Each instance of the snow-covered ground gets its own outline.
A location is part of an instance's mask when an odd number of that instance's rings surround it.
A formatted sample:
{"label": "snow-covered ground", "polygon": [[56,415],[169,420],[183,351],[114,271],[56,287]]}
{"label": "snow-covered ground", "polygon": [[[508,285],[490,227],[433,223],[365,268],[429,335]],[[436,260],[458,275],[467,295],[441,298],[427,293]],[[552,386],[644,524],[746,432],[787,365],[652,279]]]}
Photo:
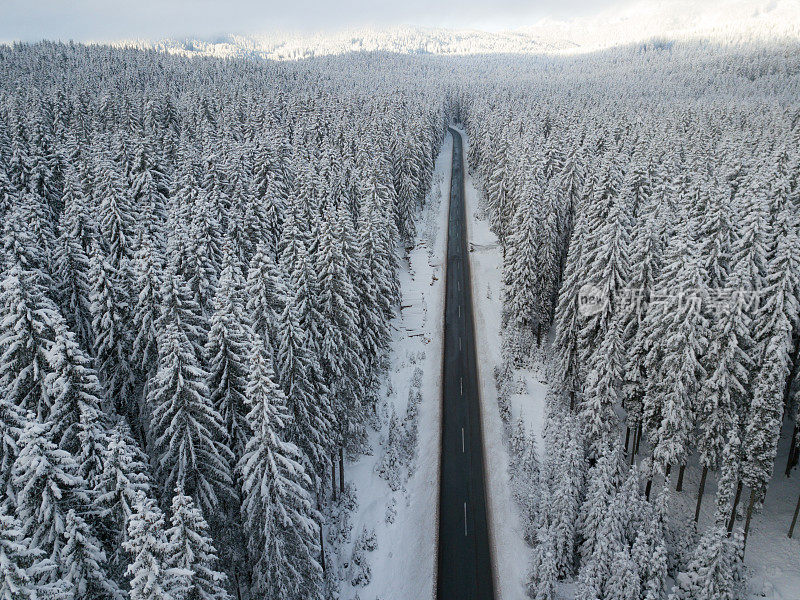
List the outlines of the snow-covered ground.
{"label": "snow-covered ground", "polygon": [[[353,526],[349,541],[340,549],[343,573],[342,600],[350,600],[356,597],[385,600],[421,600],[434,597],[439,486],[441,385],[444,300],[444,263],[447,214],[453,141],[448,135],[437,159],[433,185],[417,223],[418,234],[408,260],[401,262],[400,278],[402,295],[400,314],[394,319],[387,380],[381,392],[381,430],[372,433],[369,440],[374,452],[345,465],[346,479],[356,487],[358,507],[350,517]],[[387,449],[388,423],[393,408],[401,424],[405,416],[409,398],[418,389],[422,392],[418,407],[418,443],[410,467],[400,469],[400,488],[394,492],[377,470]],[[377,547],[366,555],[371,568],[371,582],[365,586],[349,584],[351,566],[344,566],[350,559],[353,545],[363,528],[375,530]],[[394,512],[393,523],[386,519]]]}
{"label": "snow-covered ground", "polygon": [[[501,363],[502,253],[485,217],[481,197],[469,175],[465,182],[465,195],[472,285],[480,386],[484,445],[487,469],[487,493],[497,595],[498,600],[517,600],[525,597],[524,585],[531,559],[531,550],[524,541],[518,510],[512,496],[508,469],[509,461],[506,432],[499,411],[494,371]],[[513,418],[523,417],[529,429],[535,433],[538,441],[544,419],[544,400],[547,388],[536,373],[540,371],[517,370],[514,374],[515,379],[525,381],[524,393],[511,395],[510,401]],[[469,140],[463,132],[466,156]]]}
{"label": "snow-covered ground", "polygon": [[[800,596],[800,530],[796,529],[794,539],[789,539],[787,535],[800,488],[800,471],[796,468],[789,479],[784,474],[790,441],[791,429],[785,426],[780,441],[774,475],[768,488],[763,511],[754,515],[747,541],[745,557],[748,579],[748,597],[752,600],[767,598],[771,600],[798,600]],[[687,469],[683,492],[674,494],[673,514],[690,519],[694,513],[700,477],[700,467],[694,459]],[[716,490],[716,474],[710,472],[705,490],[698,528],[701,534],[713,519]],[[744,513],[750,493],[745,487],[739,509]],[[674,489],[676,479],[673,473],[670,482]],[[744,517],[736,525],[744,526]]]}

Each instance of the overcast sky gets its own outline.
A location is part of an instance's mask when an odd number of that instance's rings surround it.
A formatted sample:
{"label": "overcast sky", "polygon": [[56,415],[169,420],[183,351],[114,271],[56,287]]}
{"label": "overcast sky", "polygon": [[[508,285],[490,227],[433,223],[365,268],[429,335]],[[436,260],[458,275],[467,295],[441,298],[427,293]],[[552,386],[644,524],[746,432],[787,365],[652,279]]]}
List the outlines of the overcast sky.
{"label": "overcast sky", "polygon": [[84,41],[105,41],[121,39],[195,36],[205,37],[226,33],[254,33],[278,29],[305,30],[338,29],[354,26],[410,24],[414,25],[477,28],[493,30],[518,27],[530,24],[543,17],[566,18],[593,13],[614,4],[614,0],[397,0],[389,2],[378,0],[136,0],[0,0],[0,41],[54,39]]}

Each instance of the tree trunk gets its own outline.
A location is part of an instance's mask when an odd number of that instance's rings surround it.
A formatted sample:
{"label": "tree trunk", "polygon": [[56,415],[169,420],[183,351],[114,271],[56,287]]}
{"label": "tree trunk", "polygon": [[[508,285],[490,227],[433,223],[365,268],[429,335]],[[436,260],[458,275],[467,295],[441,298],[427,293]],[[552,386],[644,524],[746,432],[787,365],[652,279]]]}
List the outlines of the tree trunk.
{"label": "tree trunk", "polygon": [[798,514],[800,511],[800,496],[799,494],[798,499],[794,513],[793,518],[788,535],[789,538],[792,538],[795,526],[798,518]]}
{"label": "tree trunk", "polygon": [[632,467],[635,463],[635,459],[637,452],[639,436],[639,430],[638,425],[634,425],[632,446],[630,456],[630,464]]}
{"label": "tree trunk", "polygon": [[643,432],[643,426],[641,421],[639,421],[637,429],[636,442],[635,446],[634,453],[637,454],[639,453],[640,443]]}
{"label": "tree trunk", "polygon": [[741,480],[739,480],[731,512],[731,515],[728,523],[727,530],[729,537],[732,532],[735,523],[736,517],[736,511],[741,497],[742,489],[742,484]]}
{"label": "tree trunk", "polygon": [[234,569],[234,577],[237,596],[237,600],[242,600],[241,589],[241,587],[239,581],[238,569]]}
{"label": "tree trunk", "polygon": [[628,457],[630,438],[631,430],[630,426],[626,426],[626,434],[624,446],[624,455]]}
{"label": "tree trunk", "polygon": [[652,484],[652,477],[650,477],[647,481],[645,492],[646,500],[648,500],[649,502],[651,490]]}
{"label": "tree trunk", "polygon": [[536,336],[537,348],[542,346],[541,345],[541,331],[542,327],[541,322],[537,324]]}
{"label": "tree trunk", "polygon": [[796,424],[793,429],[790,447],[785,471],[785,475],[789,478],[791,470],[795,463],[795,456],[797,449],[797,443],[798,427]]}
{"label": "tree trunk", "polygon": [[343,445],[339,450],[339,471],[340,487],[340,491],[343,495],[344,491],[344,456]]}
{"label": "tree trunk", "polygon": [[679,471],[676,488],[676,491],[680,492],[682,491],[684,475],[685,471],[685,464],[681,464]]}
{"label": "tree trunk", "polygon": [[319,535],[321,558],[321,565],[323,572],[323,576],[327,575],[326,574],[325,549],[324,551],[324,538],[322,524],[320,521],[319,528]]}
{"label": "tree trunk", "polygon": [[666,466],[665,475],[665,487],[671,475],[671,469],[672,465],[671,464]]}
{"label": "tree trunk", "polygon": [[571,389],[570,394],[570,411],[574,411],[575,407],[575,391]]}
{"label": "tree trunk", "polygon": [[331,463],[332,485],[332,498],[334,502],[337,500],[336,475],[336,464],[334,459]]}
{"label": "tree trunk", "polygon": [[708,471],[708,467],[704,465],[702,471],[697,500],[694,520],[696,524],[698,522],[705,485]]}
{"label": "tree trunk", "polygon": [[751,488],[750,493],[750,497],[747,512],[745,525],[744,529],[743,550],[746,546],[749,529],[751,522],[755,501],[756,496],[756,492],[755,488]]}

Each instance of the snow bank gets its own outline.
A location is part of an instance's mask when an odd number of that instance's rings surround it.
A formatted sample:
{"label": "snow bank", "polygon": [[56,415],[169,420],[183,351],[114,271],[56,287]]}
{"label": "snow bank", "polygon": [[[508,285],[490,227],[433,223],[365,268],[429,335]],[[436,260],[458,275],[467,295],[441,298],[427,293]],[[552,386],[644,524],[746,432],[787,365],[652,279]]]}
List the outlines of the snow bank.
{"label": "snow bank", "polygon": [[[350,574],[355,565],[340,565],[346,578],[342,585],[342,600],[349,600],[355,597],[386,600],[422,600],[435,597],[434,589],[438,524],[441,386],[444,301],[444,265],[447,213],[453,140],[448,135],[437,158],[433,184],[424,208],[417,221],[418,234],[408,260],[401,262],[400,278],[402,295],[401,310],[392,323],[394,328],[386,382],[380,394],[384,402],[380,408],[381,428],[369,436],[374,455],[361,457],[345,466],[345,477],[357,487],[358,507],[351,518],[353,528],[347,546],[339,550],[343,563],[350,561],[352,545],[364,529],[376,531],[377,547],[366,555],[372,569],[370,581],[366,586],[350,584]],[[417,409],[418,443],[409,469],[400,473],[400,488],[395,492],[375,469],[381,464],[387,445],[389,420],[393,409],[399,420],[403,421],[410,395],[417,387],[422,394]]]}

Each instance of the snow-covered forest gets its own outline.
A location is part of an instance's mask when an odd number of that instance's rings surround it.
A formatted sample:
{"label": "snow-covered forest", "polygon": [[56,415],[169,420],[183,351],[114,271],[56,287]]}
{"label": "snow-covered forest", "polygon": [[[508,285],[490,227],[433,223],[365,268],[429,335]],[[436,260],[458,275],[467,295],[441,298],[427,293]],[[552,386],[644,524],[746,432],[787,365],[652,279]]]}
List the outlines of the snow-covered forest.
{"label": "snow-covered forest", "polygon": [[[744,47],[716,49],[703,44],[673,45],[649,44],[574,60],[491,61],[479,78],[494,84],[466,86],[459,110],[472,140],[469,161],[488,204],[488,216],[503,251],[505,346],[509,366],[531,360],[530,347],[544,346],[550,386],[542,458],[535,455],[526,425],[501,407],[508,435],[512,482],[534,554],[528,591],[536,600],[554,599],[558,580],[574,581],[578,599],[658,599],[739,598],[743,576],[741,562],[753,516],[761,507],[775,471],[788,474],[798,457],[794,438],[785,463],[774,464],[780,434],[797,437],[800,264],[800,86],[797,48],[778,46],[767,52]],[[697,496],[674,523],[669,505],[682,493],[687,467],[701,471]],[[697,526],[705,489],[716,486],[714,517]],[[797,496],[783,499],[790,515]],[[790,527],[789,519],[780,525],[784,536]]]}
{"label": "snow-covered forest", "polygon": [[344,453],[358,453],[374,415],[374,393],[382,372],[390,318],[397,307],[397,251],[414,232],[414,216],[431,182],[434,159],[445,131],[444,100],[408,79],[357,81],[326,67],[184,59],[150,52],[46,43],[0,48],[0,185],[3,236],[0,338],[2,531],[0,535],[0,598],[153,599],[254,597],[307,599],[327,597],[321,544],[326,502],[345,482]]}
{"label": "snow-covered forest", "polygon": [[[540,441],[508,407],[501,408],[509,450],[511,483],[532,555],[526,589],[535,600],[732,600],[745,597],[747,535],[775,481],[796,464],[800,376],[800,50],[796,44],[751,45],[655,41],[581,56],[344,54],[293,62],[180,56],[133,48],[53,43],[0,45],[0,522],[0,600],[169,600],[340,599],[326,532],[348,492],[346,464],[369,452],[369,432],[385,428],[378,395],[387,378],[391,322],[400,308],[400,270],[415,236],[448,123],[462,124],[468,138],[467,165],[483,197],[503,255],[503,348],[508,370],[543,358],[548,377],[547,417]],[[775,462],[781,433],[793,437],[788,455]],[[366,529],[355,543],[362,551],[376,545]],[[384,472],[400,463],[382,458]]]}

